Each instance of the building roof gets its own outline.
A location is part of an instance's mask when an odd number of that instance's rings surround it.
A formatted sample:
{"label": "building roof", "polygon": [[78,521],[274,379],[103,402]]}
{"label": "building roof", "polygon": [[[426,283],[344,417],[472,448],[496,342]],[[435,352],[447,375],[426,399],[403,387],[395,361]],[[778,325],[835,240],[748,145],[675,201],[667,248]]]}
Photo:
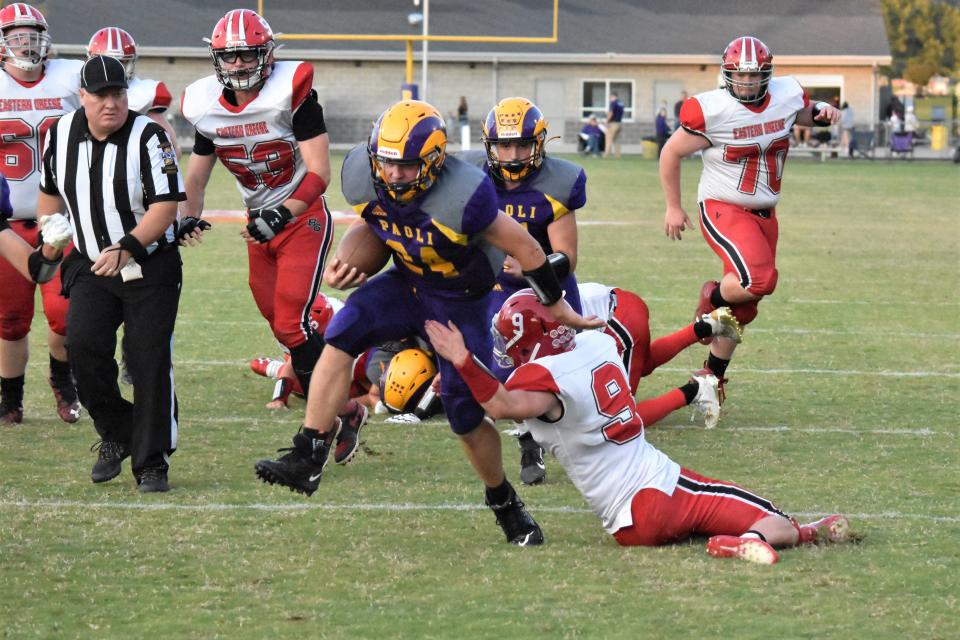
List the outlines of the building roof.
{"label": "building roof", "polygon": [[[739,0],[735,2],[713,2],[702,0],[560,0],[558,43],[546,44],[432,42],[429,48],[434,59],[509,59],[509,55],[559,61],[642,58],[681,62],[715,61],[726,44],[737,35],[755,35],[767,43],[777,58],[816,56],[847,59],[856,63],[889,63],[890,52],[879,0]],[[44,7],[55,43],[66,53],[78,53],[93,32],[105,25],[127,28],[147,55],[206,55],[202,39],[228,10],[241,7],[257,10],[257,2],[174,0],[96,0],[96,11],[89,1],[47,3]],[[406,16],[419,9],[409,0],[264,0],[264,14],[276,33],[421,34],[421,26],[411,27]],[[437,35],[483,35],[551,37],[553,0],[430,0],[429,33]],[[405,51],[403,42],[287,41],[287,54],[303,51],[313,57],[398,57]],[[104,24],[103,16],[116,16],[110,25]]]}

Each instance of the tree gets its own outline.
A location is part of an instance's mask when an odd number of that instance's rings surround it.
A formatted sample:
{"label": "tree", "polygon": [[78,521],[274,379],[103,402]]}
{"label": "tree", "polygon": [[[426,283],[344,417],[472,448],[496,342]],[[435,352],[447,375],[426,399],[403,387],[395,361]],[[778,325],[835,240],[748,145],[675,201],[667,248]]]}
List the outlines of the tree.
{"label": "tree", "polygon": [[892,55],[891,76],[903,77],[918,85],[924,86],[934,74],[960,77],[960,8],[942,0],[882,0],[882,7]]}

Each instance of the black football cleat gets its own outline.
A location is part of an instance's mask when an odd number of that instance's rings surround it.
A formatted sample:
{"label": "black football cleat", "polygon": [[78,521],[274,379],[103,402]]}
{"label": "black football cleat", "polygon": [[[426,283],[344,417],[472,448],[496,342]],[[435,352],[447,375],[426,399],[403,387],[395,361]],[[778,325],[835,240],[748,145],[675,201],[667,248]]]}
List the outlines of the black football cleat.
{"label": "black football cleat", "polygon": [[159,467],[154,468],[146,468],[141,472],[138,483],[138,488],[140,493],[146,493],[165,492],[169,491],[169,487],[167,471]]}
{"label": "black football cleat", "polygon": [[263,481],[269,484],[276,484],[288,487],[292,491],[303,493],[309,497],[317,490],[329,456],[331,445],[336,433],[328,434],[326,439],[311,438],[299,431],[293,438],[293,447],[277,450],[281,452],[289,452],[275,460],[260,460],[255,465],[256,475]]}
{"label": "black football cleat", "polygon": [[346,465],[352,460],[359,447],[359,436],[362,428],[368,420],[368,409],[361,403],[355,400],[350,400],[345,409],[338,417],[341,427],[337,437],[334,452],[334,459],[337,464]]}
{"label": "black football cleat", "polygon": [[487,504],[495,514],[497,523],[503,530],[507,540],[511,544],[522,547],[542,545],[544,541],[543,533],[539,526],[527,511],[524,504],[515,492],[511,489],[511,497],[506,503],[499,505]]}
{"label": "black football cleat", "polygon": [[520,436],[518,442],[521,450],[520,475],[521,481],[527,485],[534,485],[542,483],[545,479],[546,474],[543,456],[543,450],[529,432]]}
{"label": "black football cleat", "polygon": [[122,462],[129,454],[124,444],[119,442],[102,440],[91,446],[90,451],[98,450],[98,458],[93,467],[91,473],[91,479],[93,483],[100,483],[108,481],[120,474]]}

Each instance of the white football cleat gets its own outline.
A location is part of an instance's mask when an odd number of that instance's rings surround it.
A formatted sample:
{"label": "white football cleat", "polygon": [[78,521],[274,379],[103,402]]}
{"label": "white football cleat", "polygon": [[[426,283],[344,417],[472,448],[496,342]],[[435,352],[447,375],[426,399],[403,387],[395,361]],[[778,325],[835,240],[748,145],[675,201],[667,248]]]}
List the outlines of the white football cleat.
{"label": "white football cleat", "polygon": [[419,424],[422,422],[420,418],[413,413],[403,413],[387,418],[385,422],[393,424]]}
{"label": "white football cleat", "polygon": [[719,382],[716,376],[711,374],[703,375],[698,372],[692,376],[691,380],[696,381],[699,385],[699,391],[691,403],[695,411],[694,416],[698,413],[703,416],[705,428],[712,429],[717,426],[720,416],[720,405],[718,395],[718,388]]}
{"label": "white football cleat", "polygon": [[730,339],[738,344],[742,342],[742,337],[743,329],[729,307],[721,307],[701,316],[701,320],[710,325],[712,332],[712,337],[721,337]]}

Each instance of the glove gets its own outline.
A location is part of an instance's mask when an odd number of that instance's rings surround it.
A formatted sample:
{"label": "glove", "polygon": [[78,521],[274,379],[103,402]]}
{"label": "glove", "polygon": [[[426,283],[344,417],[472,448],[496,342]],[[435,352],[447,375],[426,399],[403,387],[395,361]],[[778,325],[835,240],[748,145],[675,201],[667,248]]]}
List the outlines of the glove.
{"label": "glove", "polygon": [[62,249],[70,243],[73,237],[73,230],[67,218],[58,212],[51,215],[41,216],[38,222],[44,243],[58,249]]}
{"label": "glove", "polygon": [[267,242],[273,239],[293,218],[291,212],[285,206],[281,205],[273,209],[263,209],[251,210],[250,215],[251,219],[246,228],[251,237],[261,243]]}
{"label": "glove", "polygon": [[212,227],[211,223],[194,216],[187,216],[180,222],[176,236],[177,241],[181,240],[185,237],[191,234],[198,228],[201,232],[206,231]]}

